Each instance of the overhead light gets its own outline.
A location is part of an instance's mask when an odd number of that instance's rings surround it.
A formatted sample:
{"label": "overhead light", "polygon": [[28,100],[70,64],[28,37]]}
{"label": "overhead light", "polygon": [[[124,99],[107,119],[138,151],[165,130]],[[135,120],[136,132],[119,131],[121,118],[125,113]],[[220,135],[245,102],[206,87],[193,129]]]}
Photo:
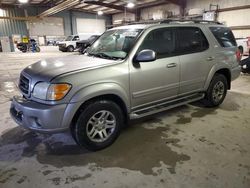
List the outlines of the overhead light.
{"label": "overhead light", "polygon": [[4,16],[4,10],[2,9],[0,9],[0,16]]}
{"label": "overhead light", "polygon": [[103,12],[102,11],[98,11],[97,14],[99,15],[103,15]]}
{"label": "overhead light", "polygon": [[128,9],[129,8],[132,8],[136,5],[134,3],[130,2],[127,4]]}
{"label": "overhead light", "polygon": [[24,3],[22,4],[28,3],[28,0],[17,0],[21,3]]}

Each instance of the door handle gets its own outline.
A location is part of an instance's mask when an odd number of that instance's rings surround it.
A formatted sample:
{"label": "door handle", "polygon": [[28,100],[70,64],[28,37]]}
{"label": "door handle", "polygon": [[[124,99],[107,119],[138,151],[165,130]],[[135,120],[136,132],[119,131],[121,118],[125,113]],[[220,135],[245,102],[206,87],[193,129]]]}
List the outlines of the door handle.
{"label": "door handle", "polygon": [[208,56],[207,61],[211,61],[214,60],[214,57],[209,57]]}
{"label": "door handle", "polygon": [[171,64],[167,64],[167,68],[172,68],[177,66],[177,64],[175,63],[169,63]]}

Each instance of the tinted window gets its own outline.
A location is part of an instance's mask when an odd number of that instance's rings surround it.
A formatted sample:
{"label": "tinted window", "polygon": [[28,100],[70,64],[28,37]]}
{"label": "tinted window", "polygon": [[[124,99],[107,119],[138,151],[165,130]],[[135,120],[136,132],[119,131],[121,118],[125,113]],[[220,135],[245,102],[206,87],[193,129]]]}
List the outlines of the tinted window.
{"label": "tinted window", "polygon": [[160,28],[162,29],[157,29],[150,32],[145,38],[139,49],[139,51],[146,49],[150,49],[156,52],[157,58],[161,58],[170,56],[174,54],[175,52],[175,41],[174,30],[170,28]]}
{"label": "tinted window", "polygon": [[73,39],[73,41],[79,40],[80,39],[79,36],[75,36]]}
{"label": "tinted window", "polygon": [[237,46],[234,36],[232,32],[229,28],[223,27],[210,27],[210,29],[217,40],[222,47],[230,47]]}
{"label": "tinted window", "polygon": [[203,33],[199,28],[193,27],[178,27],[178,52],[181,54],[185,54],[199,52],[206,50],[209,46],[209,44],[206,38]]}

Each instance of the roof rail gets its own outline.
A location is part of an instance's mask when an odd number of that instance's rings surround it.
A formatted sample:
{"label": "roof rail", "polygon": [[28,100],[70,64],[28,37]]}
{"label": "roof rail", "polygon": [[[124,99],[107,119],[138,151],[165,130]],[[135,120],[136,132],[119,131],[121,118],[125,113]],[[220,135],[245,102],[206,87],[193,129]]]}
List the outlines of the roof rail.
{"label": "roof rail", "polygon": [[160,22],[165,20],[145,20],[143,21],[133,22],[127,23],[127,25],[140,24],[149,24],[162,23]]}
{"label": "roof rail", "polygon": [[222,23],[215,21],[200,20],[186,19],[168,19],[160,21],[161,24],[165,23],[169,23],[178,22],[176,23],[181,22],[188,22],[199,23],[203,24],[201,23],[207,23],[216,24],[223,25]]}

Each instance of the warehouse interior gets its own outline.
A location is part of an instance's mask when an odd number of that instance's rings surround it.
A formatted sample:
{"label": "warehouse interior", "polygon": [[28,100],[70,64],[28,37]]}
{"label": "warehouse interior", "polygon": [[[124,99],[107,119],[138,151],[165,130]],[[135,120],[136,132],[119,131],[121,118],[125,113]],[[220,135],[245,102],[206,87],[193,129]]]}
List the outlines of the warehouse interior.
{"label": "warehouse interior", "polygon": [[[133,187],[209,188],[213,187],[238,188],[250,188],[250,182],[250,76],[250,0],[103,0],[0,0],[0,133],[0,188],[54,187],[67,188],[97,187],[118,188]],[[27,103],[31,102],[20,87],[23,72],[30,73],[29,78],[30,83],[44,76],[50,82],[57,79],[63,79],[62,84],[66,84],[72,80],[77,80],[77,84],[87,81],[94,80],[102,76],[107,80],[112,80],[116,77],[118,81],[124,81],[123,75],[132,74],[126,78],[131,82],[124,84],[123,88],[128,86],[126,92],[131,94],[129,101],[133,104],[133,98],[142,96],[144,102],[145,93],[140,90],[144,84],[149,85],[154,82],[168,82],[156,78],[158,74],[152,75],[149,70],[151,61],[135,65],[134,58],[106,58],[107,54],[91,57],[94,62],[88,61],[89,49],[93,49],[99,44],[101,39],[117,28],[123,29],[138,27],[141,33],[133,32],[125,33],[131,37],[138,36],[134,43],[135,47],[146,33],[146,28],[175,24],[182,26],[186,24],[197,25],[202,28],[209,24],[221,27],[227,27],[232,33],[236,44],[233,58],[239,58],[237,66],[241,71],[236,79],[229,83],[230,86],[223,103],[218,106],[207,108],[199,101],[183,104],[170,109],[138,118],[124,117],[125,126],[116,140],[107,147],[93,151],[79,144],[80,137],[71,124],[79,121],[75,119],[81,111],[85,112],[92,100],[99,97],[88,98],[86,103],[80,105],[82,110],[77,110],[70,121],[69,130],[62,132],[40,132],[20,126],[16,120],[11,116],[11,109],[13,105],[14,96],[24,97]],[[37,103],[41,104],[42,115],[45,119],[54,118],[52,123],[68,117],[45,109],[45,104],[52,108],[57,104],[71,106],[63,101],[67,99],[67,93],[57,101],[47,100],[48,92],[45,97],[45,102],[39,99]],[[81,63],[88,68],[91,63],[101,67],[107,61],[117,61],[121,64],[131,60],[132,69],[124,69],[125,66],[105,68],[92,73],[94,68],[83,70],[84,75],[80,78],[76,76],[81,73]],[[80,94],[88,96],[89,92],[75,91],[74,84],[62,85],[67,88],[67,92],[76,92],[75,96],[79,98]],[[223,55],[214,49],[212,59],[216,58],[231,61],[228,50]],[[192,69],[186,66],[189,76],[204,72],[204,66],[200,65]],[[115,90],[112,86],[107,83],[103,86],[95,86],[100,94],[100,88],[107,89],[102,93]],[[108,100],[119,103],[121,99],[109,94]],[[186,59],[177,54],[170,62],[172,67],[174,58]],[[202,56],[200,52],[193,56],[198,60]],[[139,72],[138,69],[147,67],[147,72]],[[46,68],[47,64],[55,62],[54,66]],[[153,97],[153,92],[149,89],[145,90]],[[205,35],[209,38],[213,38],[211,33]],[[77,101],[72,96],[73,105]],[[182,79],[177,73],[175,78]],[[182,83],[191,83],[188,79]],[[163,88],[157,85],[157,91]],[[139,98],[134,104],[140,104]],[[33,69],[37,69],[35,73],[31,73]],[[192,80],[197,84],[200,80]],[[34,118],[41,125],[39,119]],[[159,70],[158,77],[162,75]],[[135,52],[131,50],[127,54]],[[74,76],[70,77],[75,70]],[[16,116],[20,115],[17,110]],[[190,61],[195,61],[193,57]]]}

